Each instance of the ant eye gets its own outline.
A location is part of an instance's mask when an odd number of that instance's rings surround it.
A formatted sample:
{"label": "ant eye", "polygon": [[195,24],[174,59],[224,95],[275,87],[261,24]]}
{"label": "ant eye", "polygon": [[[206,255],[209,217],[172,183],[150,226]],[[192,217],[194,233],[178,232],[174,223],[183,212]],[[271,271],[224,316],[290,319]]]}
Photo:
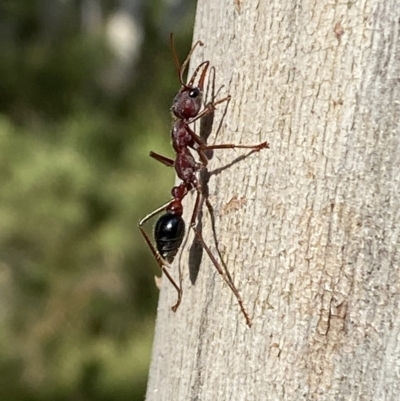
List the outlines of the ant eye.
{"label": "ant eye", "polygon": [[189,92],[189,97],[194,98],[198,97],[200,93],[200,92],[199,88],[195,88]]}

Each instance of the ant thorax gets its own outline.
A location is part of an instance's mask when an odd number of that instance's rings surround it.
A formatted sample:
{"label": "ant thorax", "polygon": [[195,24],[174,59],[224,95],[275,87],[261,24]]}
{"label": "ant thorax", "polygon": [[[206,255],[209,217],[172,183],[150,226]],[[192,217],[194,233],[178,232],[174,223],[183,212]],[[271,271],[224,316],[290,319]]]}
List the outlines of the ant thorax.
{"label": "ant thorax", "polygon": [[182,120],[178,120],[173,126],[171,133],[172,144],[175,152],[179,152],[182,148],[187,147],[194,148],[194,140],[190,130],[186,123]]}
{"label": "ant thorax", "polygon": [[179,178],[185,182],[189,183],[191,186],[195,187],[197,183],[196,172],[200,170],[201,164],[197,163],[192,154],[188,148],[182,148],[177,154],[174,165],[176,173]]}

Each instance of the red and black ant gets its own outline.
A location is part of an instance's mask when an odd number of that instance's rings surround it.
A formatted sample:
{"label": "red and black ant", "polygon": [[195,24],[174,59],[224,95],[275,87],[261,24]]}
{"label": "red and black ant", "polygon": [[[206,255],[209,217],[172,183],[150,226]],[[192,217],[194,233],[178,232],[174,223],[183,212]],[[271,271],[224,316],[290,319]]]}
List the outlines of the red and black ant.
{"label": "red and black ant", "polygon": [[[171,34],[170,41],[181,87],[174,99],[171,109],[175,121],[171,132],[173,148],[177,154],[174,160],[150,151],[150,156],[167,166],[174,167],[177,175],[182,182],[171,189],[172,199],[143,218],[138,225],[141,232],[160,268],[178,292],[177,303],[171,308],[175,312],[180,304],[182,296],[182,290],[172,277],[167,269],[179,250],[185,235],[185,224],[182,217],[183,211],[182,199],[192,190],[196,190],[197,195],[190,223],[198,241],[206,252],[219,273],[223,277],[235,296],[248,326],[251,326],[251,320],[244,307],[242,299],[237,289],[231,280],[226,277],[220,264],[204,241],[201,233],[196,227],[196,220],[203,202],[204,195],[196,175],[200,170],[206,168],[208,161],[206,152],[211,150],[233,148],[245,148],[254,151],[269,148],[269,144],[265,142],[255,145],[237,145],[231,144],[207,145],[204,140],[193,131],[189,125],[215,110],[216,105],[230,100],[230,96],[209,103],[201,110],[205,79],[209,66],[209,61],[204,61],[198,66],[187,84],[183,80],[183,75],[195,48],[203,44],[200,40],[194,44],[182,65],[180,64],[173,41],[173,34]],[[163,211],[167,212],[157,219],[154,231],[155,246],[143,229],[143,225],[152,218]],[[197,162],[190,150],[196,151],[201,161]],[[196,87],[194,83],[198,74],[201,74]]]}

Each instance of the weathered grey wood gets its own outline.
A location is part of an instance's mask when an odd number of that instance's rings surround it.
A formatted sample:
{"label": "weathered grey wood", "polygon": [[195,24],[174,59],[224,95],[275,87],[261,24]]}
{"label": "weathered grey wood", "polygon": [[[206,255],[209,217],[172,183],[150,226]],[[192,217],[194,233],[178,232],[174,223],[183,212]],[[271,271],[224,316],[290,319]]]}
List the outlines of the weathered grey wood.
{"label": "weathered grey wood", "polygon": [[[255,143],[268,139],[272,149],[250,156],[211,178],[209,185],[211,201],[215,209],[217,237],[227,265],[253,319],[253,328],[246,326],[235,299],[204,254],[196,284],[190,284],[187,257],[192,239],[174,266],[176,275],[179,262],[183,273],[184,299],[176,315],[169,310],[175,299],[174,289],[165,281],[161,293],[147,400],[201,401],[306,400],[400,400],[400,258],[399,254],[400,200],[400,1],[380,0],[329,2],[325,1],[201,0],[198,4],[194,40],[202,39],[206,45],[196,52],[192,67],[206,58],[216,67],[216,86],[225,85],[220,94],[231,93],[232,99],[217,138],[212,133],[209,142]],[[210,164],[210,171],[220,168],[246,152],[217,150]],[[203,234],[214,250],[209,216],[204,212]],[[222,117],[217,112],[213,133]]]}

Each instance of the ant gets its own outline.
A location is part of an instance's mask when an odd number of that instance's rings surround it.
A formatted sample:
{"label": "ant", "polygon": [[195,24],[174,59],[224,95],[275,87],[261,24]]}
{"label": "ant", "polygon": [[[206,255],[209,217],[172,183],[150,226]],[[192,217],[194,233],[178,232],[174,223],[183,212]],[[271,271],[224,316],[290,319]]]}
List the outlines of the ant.
{"label": "ant", "polygon": [[[172,277],[168,270],[182,243],[185,235],[185,223],[182,217],[183,211],[182,201],[190,191],[195,190],[197,194],[190,222],[190,226],[193,230],[198,241],[206,252],[219,273],[224,279],[235,296],[249,328],[252,323],[237,289],[231,280],[226,277],[221,266],[205,242],[200,231],[196,227],[196,220],[205,198],[196,175],[199,171],[207,167],[208,161],[206,152],[214,149],[243,148],[259,151],[270,147],[266,141],[257,145],[243,145],[227,144],[207,145],[204,140],[191,129],[189,125],[214,111],[217,105],[230,100],[229,95],[217,101],[210,102],[201,110],[205,80],[210,62],[205,60],[198,66],[187,84],[183,82],[183,76],[193,52],[198,45],[203,46],[202,42],[198,41],[194,44],[182,65],[181,65],[177,55],[174,43],[172,32],[169,39],[181,87],[174,99],[171,109],[174,119],[172,131],[172,145],[176,154],[175,160],[150,151],[151,157],[169,167],[174,167],[177,175],[182,182],[178,185],[174,186],[171,191],[172,199],[140,220],[138,226],[144,238],[160,268],[176,290],[178,295],[176,303],[171,308],[175,313],[181,303],[182,295],[182,290]],[[144,230],[143,225],[149,220],[162,212],[166,212],[157,220],[154,230],[155,246]],[[191,151],[196,151],[200,161],[196,161]],[[193,85],[199,73],[200,75],[197,86]]]}

